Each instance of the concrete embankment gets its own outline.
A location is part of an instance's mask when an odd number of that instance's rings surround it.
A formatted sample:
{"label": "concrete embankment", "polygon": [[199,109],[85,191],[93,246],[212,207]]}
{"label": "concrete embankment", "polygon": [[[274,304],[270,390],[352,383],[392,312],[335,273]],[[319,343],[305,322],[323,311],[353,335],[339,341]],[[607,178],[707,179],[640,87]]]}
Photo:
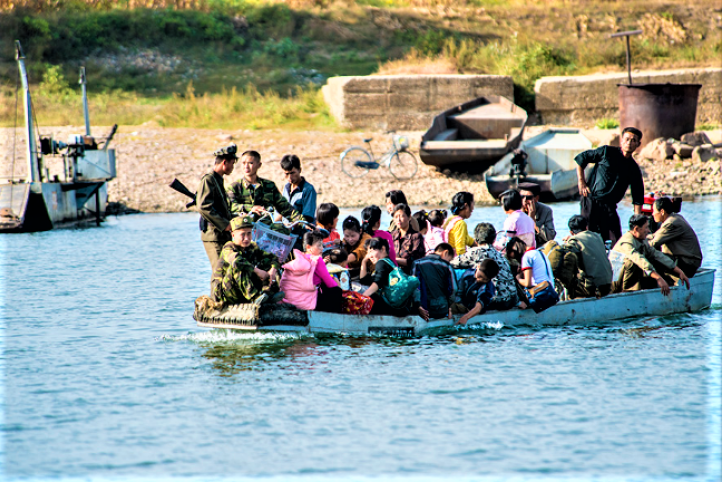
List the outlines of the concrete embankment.
{"label": "concrete embankment", "polygon": [[332,114],[342,126],[353,129],[394,130],[426,130],[436,115],[453,106],[484,95],[499,95],[514,100],[513,81],[510,76],[486,75],[375,75],[373,76],[353,76],[329,78],[323,89],[323,94]]}
{"label": "concrete embankment", "polygon": [[[592,126],[597,120],[605,118],[619,119],[618,84],[628,84],[628,77],[626,73],[599,74],[583,76],[551,77],[544,77],[538,80],[535,85],[536,102],[535,106],[543,123],[576,126]],[[633,84],[662,84],[667,83],[690,84],[702,84],[699,94],[696,121],[697,125],[707,124],[722,125],[722,68],[701,68],[672,70],[632,72]]]}

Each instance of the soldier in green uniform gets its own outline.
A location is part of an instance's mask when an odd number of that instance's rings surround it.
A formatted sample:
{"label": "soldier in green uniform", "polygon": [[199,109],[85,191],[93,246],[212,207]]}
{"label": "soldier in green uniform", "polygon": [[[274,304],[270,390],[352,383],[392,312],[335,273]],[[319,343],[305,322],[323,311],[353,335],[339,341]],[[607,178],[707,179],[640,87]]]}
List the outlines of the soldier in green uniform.
{"label": "soldier in green uniform", "polygon": [[216,155],[214,169],[203,176],[196,195],[196,204],[198,211],[201,215],[200,225],[201,233],[201,239],[213,270],[225,243],[231,239],[230,232],[230,222],[232,215],[225,191],[223,176],[232,174],[237,158],[236,153],[237,149],[235,143],[230,146],[220,149],[213,154]]}
{"label": "soldier in green uniform", "polygon": [[243,178],[230,184],[227,188],[227,193],[230,203],[231,212],[235,214],[245,213],[250,214],[254,220],[258,219],[268,207],[272,207],[283,217],[292,221],[303,220],[303,216],[283,197],[273,181],[257,177],[257,172],[261,166],[261,155],[255,151],[246,151],[241,156],[240,164]]}
{"label": "soldier in green uniform", "polygon": [[[221,301],[226,305],[255,302],[259,302],[267,297],[266,291],[269,285],[273,286],[280,268],[280,263],[277,257],[260,249],[252,240],[253,221],[249,215],[235,218],[230,223],[232,236],[232,240],[225,244],[215,267],[211,283],[211,295],[215,301]],[[270,301],[283,298],[283,292],[277,292]]]}

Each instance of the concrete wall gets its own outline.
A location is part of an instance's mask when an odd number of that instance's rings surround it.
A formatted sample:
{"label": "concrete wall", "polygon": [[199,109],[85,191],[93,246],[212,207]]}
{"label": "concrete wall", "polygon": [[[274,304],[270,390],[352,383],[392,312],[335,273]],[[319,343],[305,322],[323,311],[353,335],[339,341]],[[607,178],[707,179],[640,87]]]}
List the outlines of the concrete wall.
{"label": "concrete wall", "polygon": [[[627,72],[622,73],[569,77],[543,77],[535,83],[536,108],[544,124],[575,125],[584,126],[593,125],[598,119],[607,118],[618,119],[619,109],[617,84],[628,84]],[[687,69],[659,71],[632,72],[633,84],[658,83],[672,83],[703,84],[699,93],[696,124],[722,124],[722,68],[705,68],[703,69]]]}
{"label": "concrete wall", "polygon": [[444,110],[469,100],[485,95],[494,94],[506,97],[513,101],[513,82],[510,76],[476,75],[391,75],[389,76],[354,76],[329,78],[323,89],[323,94],[332,114],[342,126],[353,129],[404,130],[427,130],[434,116]]}

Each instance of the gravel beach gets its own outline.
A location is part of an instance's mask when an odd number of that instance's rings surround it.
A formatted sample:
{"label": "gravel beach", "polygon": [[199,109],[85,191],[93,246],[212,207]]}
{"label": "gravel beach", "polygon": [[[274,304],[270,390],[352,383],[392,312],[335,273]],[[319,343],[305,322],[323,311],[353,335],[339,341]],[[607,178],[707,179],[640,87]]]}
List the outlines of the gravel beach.
{"label": "gravel beach", "polygon": [[[109,202],[121,211],[164,212],[184,211],[187,199],[167,186],[176,177],[194,192],[202,174],[212,167],[214,149],[235,142],[241,151],[253,148],[261,153],[263,165],[258,175],[272,180],[281,188],[284,181],[279,163],[283,154],[296,153],[301,159],[305,177],[318,191],[318,203],[331,202],[343,207],[356,207],[384,203],[384,193],[391,189],[403,189],[412,205],[447,205],[457,191],[471,191],[479,204],[493,203],[481,175],[443,173],[420,162],[418,174],[410,181],[396,181],[384,167],[360,179],[350,179],[340,169],[339,154],[350,145],[361,145],[363,138],[374,137],[372,144],[377,155],[386,150],[391,142],[391,136],[378,132],[358,132],[342,133],[313,131],[262,130],[258,131],[180,128],[163,128],[155,126],[121,126],[111,144],[116,149],[118,177],[109,183]],[[722,193],[722,176],[719,160],[697,163],[690,160],[653,162],[640,159],[647,192],[661,190],[668,193],[688,197]],[[1,128],[0,133],[0,175],[4,179],[13,175],[17,178],[26,176],[25,140],[20,128],[14,137],[12,128]],[[81,126],[41,128],[41,136],[51,135],[58,140],[65,140],[70,134],[84,132]],[[590,129],[582,131],[596,146],[610,142],[617,130]],[[416,154],[422,132],[407,132],[412,142],[412,149]],[[722,142],[722,130],[706,131],[713,143]],[[525,138],[535,135],[549,126],[533,126],[526,129]],[[110,127],[93,127],[94,135],[101,137],[110,131]],[[48,161],[51,175],[60,169],[58,162]]]}

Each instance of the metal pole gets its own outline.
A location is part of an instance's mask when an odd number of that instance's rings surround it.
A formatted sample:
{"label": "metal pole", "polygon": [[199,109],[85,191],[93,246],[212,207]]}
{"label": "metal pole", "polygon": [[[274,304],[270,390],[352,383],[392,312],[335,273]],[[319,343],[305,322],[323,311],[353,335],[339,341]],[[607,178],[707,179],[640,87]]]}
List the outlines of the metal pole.
{"label": "metal pole", "polygon": [[79,82],[82,87],[82,93],[83,107],[85,123],[86,136],[91,136],[91,135],[88,104],[86,86],[86,80],[85,67],[80,67],[80,78]]}
{"label": "metal pole", "polygon": [[[629,86],[630,85],[632,85],[631,68],[631,62],[630,41],[630,37],[628,34],[626,37],[625,35],[626,41],[626,62],[628,73]],[[87,125],[87,119],[86,121],[86,127]]]}
{"label": "metal pole", "polygon": [[95,201],[96,221],[96,225],[100,227],[101,221],[100,206],[99,193],[99,189],[97,189],[95,195]]}
{"label": "metal pole", "polygon": [[631,66],[631,60],[630,35],[638,35],[644,32],[641,30],[631,31],[621,32],[610,35],[610,38],[619,37],[626,37],[626,61],[628,76],[629,85],[632,85]]}
{"label": "metal pole", "polygon": [[24,55],[19,41],[16,40],[16,57],[24,93],[23,100],[25,117],[27,148],[27,152],[28,172],[31,182],[39,182],[40,176],[37,153],[36,142],[33,132],[32,107],[28,83],[27,72],[24,63]]}

